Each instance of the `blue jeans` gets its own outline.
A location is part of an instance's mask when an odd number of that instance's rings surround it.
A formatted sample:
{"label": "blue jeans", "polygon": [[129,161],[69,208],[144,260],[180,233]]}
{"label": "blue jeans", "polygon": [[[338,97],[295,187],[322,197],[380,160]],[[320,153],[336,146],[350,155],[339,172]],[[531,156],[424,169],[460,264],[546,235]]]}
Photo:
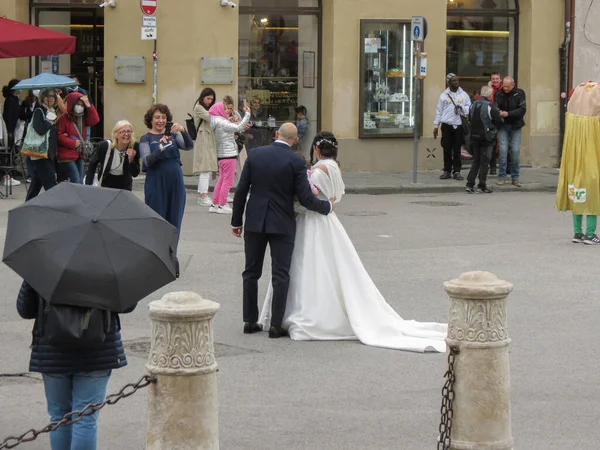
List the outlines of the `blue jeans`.
{"label": "blue jeans", "polygon": [[[112,371],[107,370],[93,372],[64,374],[43,374],[44,388],[47,401],[47,408],[52,421],[59,421],[69,412],[82,409],[89,404],[102,402],[105,398],[107,385]],[[92,415],[84,417],[81,421],[69,426],[63,426],[50,434],[51,450],[96,450],[97,432],[97,422],[99,411]]]}
{"label": "blue jeans", "polygon": [[522,128],[517,128],[512,125],[505,124],[500,127],[498,131],[498,137],[500,149],[498,173],[498,178],[501,180],[506,180],[507,176],[507,159],[509,148],[510,146],[511,155],[512,159],[511,170],[512,181],[516,181],[519,179],[520,169],[520,153]]}
{"label": "blue jeans", "polygon": [[64,163],[60,163],[64,169],[67,177],[70,182],[78,184],[83,184],[83,178],[84,174],[83,173],[84,169],[83,164],[83,159],[77,159],[79,160]]}

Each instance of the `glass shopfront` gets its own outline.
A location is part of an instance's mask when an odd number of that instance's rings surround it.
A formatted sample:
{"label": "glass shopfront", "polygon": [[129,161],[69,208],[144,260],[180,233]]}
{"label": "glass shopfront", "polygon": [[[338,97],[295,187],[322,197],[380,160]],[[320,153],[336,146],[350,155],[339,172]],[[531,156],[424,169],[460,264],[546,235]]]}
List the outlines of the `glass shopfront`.
{"label": "glass shopfront", "polygon": [[361,19],[361,77],[360,84],[361,88],[359,119],[359,138],[406,136],[412,135],[415,122],[415,101],[414,54],[415,46],[411,40],[411,20],[396,20],[388,21]]}
{"label": "glass shopfront", "polygon": [[488,82],[491,74],[497,72],[504,76],[517,77],[518,19],[518,5],[516,0],[448,0],[447,39],[447,72],[456,73],[461,79],[461,85],[468,93],[473,94],[480,89],[482,85]]}
{"label": "glass shopfront", "polygon": [[32,0],[32,21],[35,25],[58,32],[71,35],[76,37],[76,51],[71,55],[43,56],[34,59],[32,70],[35,74],[46,72],[77,77],[80,83],[80,88],[85,90],[98,110],[101,120],[100,124],[92,128],[92,137],[101,136],[102,130],[103,109],[102,100],[104,64],[104,9],[97,6],[102,0]]}
{"label": "glass shopfront", "polygon": [[272,142],[275,130],[284,122],[294,122],[298,126],[301,139],[296,150],[308,154],[313,137],[319,128],[320,93],[320,9],[317,0],[246,0],[240,2],[238,79],[239,99],[241,105],[245,100],[252,110],[251,128],[247,133],[247,147],[251,149]]}

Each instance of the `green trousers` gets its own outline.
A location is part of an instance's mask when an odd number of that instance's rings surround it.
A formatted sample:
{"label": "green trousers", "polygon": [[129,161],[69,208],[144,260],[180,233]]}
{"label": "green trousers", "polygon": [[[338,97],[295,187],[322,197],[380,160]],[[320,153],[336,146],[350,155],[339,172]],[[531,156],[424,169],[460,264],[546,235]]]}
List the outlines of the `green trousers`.
{"label": "green trousers", "polygon": [[[597,221],[597,216],[593,215],[586,215],[586,231],[585,235],[591,237],[596,233]],[[575,234],[582,234],[583,224],[583,215],[573,214],[573,218],[574,230]]]}

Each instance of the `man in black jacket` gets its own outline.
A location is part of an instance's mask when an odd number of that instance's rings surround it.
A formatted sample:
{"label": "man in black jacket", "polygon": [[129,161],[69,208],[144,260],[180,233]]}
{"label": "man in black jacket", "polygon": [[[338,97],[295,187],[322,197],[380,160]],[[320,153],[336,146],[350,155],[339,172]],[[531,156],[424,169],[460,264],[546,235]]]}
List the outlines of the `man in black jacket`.
{"label": "man in black jacket", "polygon": [[503,81],[503,90],[496,93],[494,97],[494,102],[500,111],[500,114],[504,121],[503,125],[498,130],[498,137],[500,145],[500,160],[498,178],[498,185],[503,185],[508,183],[507,176],[507,157],[510,146],[512,159],[512,163],[510,171],[512,178],[512,184],[520,188],[522,185],[519,180],[520,168],[520,156],[521,136],[522,128],[525,124],[524,119],[526,112],[526,96],[524,91],[515,87],[514,79],[510,77],[505,77]]}
{"label": "man in black jacket", "polygon": [[[244,333],[252,333],[260,330],[258,304],[258,281],[261,276],[267,243],[271,248],[273,293],[271,326],[268,337],[278,338],[288,334],[282,327],[290,281],[289,273],[294,245],[296,226],[294,207],[294,195],[301,205],[310,210],[326,215],[333,210],[333,202],[319,200],[311,191],[304,160],[291,149],[298,141],[296,125],[289,123],[284,123],[276,134],[276,141],[270,145],[253,149],[249,154],[237,186],[233,204],[232,231],[236,237],[241,237],[244,228],[245,254],[245,269],[243,273],[243,307]],[[243,216],[246,209],[246,222],[244,227]],[[246,207],[246,200],[251,188],[251,194]]]}
{"label": "man in black jacket", "polygon": [[502,126],[502,120],[499,110],[491,100],[494,95],[494,89],[490,86],[485,85],[481,90],[481,97],[473,103],[470,110],[471,128],[471,147],[473,159],[470,171],[467,178],[466,193],[475,193],[475,179],[479,174],[479,191],[483,193],[491,193],[492,191],[487,188],[486,182],[488,173],[489,165],[496,142],[497,126]]}

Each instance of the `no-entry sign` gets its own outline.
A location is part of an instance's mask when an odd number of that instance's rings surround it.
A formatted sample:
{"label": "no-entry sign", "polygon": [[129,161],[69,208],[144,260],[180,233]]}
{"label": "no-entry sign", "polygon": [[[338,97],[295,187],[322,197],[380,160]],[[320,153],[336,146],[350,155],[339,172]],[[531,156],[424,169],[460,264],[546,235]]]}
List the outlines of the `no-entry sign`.
{"label": "no-entry sign", "polygon": [[157,9],[157,5],[158,1],[156,0],[140,0],[140,3],[141,9],[144,15],[150,16],[154,15]]}

